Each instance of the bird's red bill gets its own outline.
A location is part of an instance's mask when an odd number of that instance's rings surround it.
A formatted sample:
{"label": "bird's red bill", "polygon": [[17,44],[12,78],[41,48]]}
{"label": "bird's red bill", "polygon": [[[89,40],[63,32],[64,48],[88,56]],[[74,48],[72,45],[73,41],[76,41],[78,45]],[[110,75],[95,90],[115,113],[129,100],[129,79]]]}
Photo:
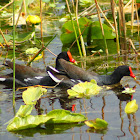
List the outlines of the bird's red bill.
{"label": "bird's red bill", "polygon": [[133,68],[129,67],[130,75],[132,78],[136,79],[136,77],[132,71],[132,69]]}
{"label": "bird's red bill", "polygon": [[67,52],[69,59],[69,61],[73,63],[76,63],[75,59],[73,58],[70,51]]}

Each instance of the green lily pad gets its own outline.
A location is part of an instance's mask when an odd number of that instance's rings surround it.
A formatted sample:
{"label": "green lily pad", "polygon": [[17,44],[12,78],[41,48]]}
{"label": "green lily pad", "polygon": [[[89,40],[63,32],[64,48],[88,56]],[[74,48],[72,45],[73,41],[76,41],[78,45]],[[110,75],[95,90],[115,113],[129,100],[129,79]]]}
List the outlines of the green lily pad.
{"label": "green lily pad", "polygon": [[105,120],[98,118],[94,119],[96,120],[91,120],[85,121],[85,124],[90,127],[92,127],[99,130],[100,128],[100,130],[105,129],[107,128],[108,124]]}
{"label": "green lily pad", "polygon": [[29,115],[30,112],[32,112],[27,110],[23,112],[27,112],[22,114],[21,113],[21,108],[16,115],[13,120],[11,120],[7,127],[7,130],[10,131],[14,131],[26,129],[30,128],[34,128],[38,126],[39,125],[46,123],[46,125],[49,124],[60,124],[73,123],[82,122],[86,120],[88,119],[85,116],[78,113],[71,113],[70,111],[62,110],[60,109],[51,111],[46,115],[35,115],[37,116]]}
{"label": "green lily pad", "polygon": [[74,86],[70,89],[67,90],[68,93],[70,97],[75,97],[80,98],[85,97],[90,98],[92,96],[99,94],[100,89],[101,91],[101,87],[99,87],[95,81],[96,80],[92,80],[92,82],[87,82],[87,81],[83,83],[80,83]]}
{"label": "green lily pad", "polygon": [[61,123],[71,123],[82,122],[88,119],[83,115],[78,113],[71,113],[70,111],[59,109],[56,110],[53,110],[48,113],[47,116],[47,117],[51,118],[53,118],[45,123],[49,124],[53,124],[56,123],[54,124]]}
{"label": "green lily pad", "polygon": [[24,104],[36,104],[37,100],[46,92],[47,92],[47,89],[39,87],[31,87],[29,88],[22,93],[22,97],[24,102],[26,103]]}
{"label": "green lily pad", "polygon": [[125,107],[125,113],[130,114],[134,114],[138,109],[138,104],[136,104],[136,100],[131,100],[133,101],[128,102]]}
{"label": "green lily pad", "polygon": [[11,123],[9,123],[8,127],[7,125],[7,130],[10,131],[14,131],[26,129],[37,127],[37,126],[42,124],[48,121],[50,118],[46,117],[46,115],[38,115],[36,116],[28,115],[24,117],[15,117]]}
{"label": "green lily pad", "polygon": [[[88,37],[90,33],[91,39],[103,39],[102,33],[101,29],[100,24],[98,21],[94,22],[93,22],[85,17],[83,17],[78,19],[79,23],[79,26],[82,33],[82,35],[85,41],[87,40],[87,35]],[[69,22],[64,23],[62,27],[62,33],[60,37],[61,40],[64,45],[67,44],[74,42],[76,38],[75,39],[75,35],[72,23],[70,22],[72,21],[67,21]],[[114,33],[113,34],[112,29],[105,24],[103,24],[103,26],[106,40],[107,39],[114,39],[116,37]],[[77,34],[78,37],[79,35],[79,30],[78,32],[77,22],[75,21],[73,21]]]}

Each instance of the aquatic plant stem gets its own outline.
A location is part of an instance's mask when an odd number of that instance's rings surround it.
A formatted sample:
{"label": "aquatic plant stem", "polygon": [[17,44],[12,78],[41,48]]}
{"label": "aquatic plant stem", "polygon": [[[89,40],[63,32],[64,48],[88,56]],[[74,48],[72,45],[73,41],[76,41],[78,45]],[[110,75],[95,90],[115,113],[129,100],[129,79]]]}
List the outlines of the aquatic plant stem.
{"label": "aquatic plant stem", "polygon": [[10,2],[0,9],[1,12],[4,8],[5,8],[12,4],[14,2],[12,1]]}
{"label": "aquatic plant stem", "polygon": [[46,49],[46,48],[56,36],[57,35],[53,36],[47,44],[41,48],[39,52],[34,55],[30,61],[29,63],[28,61],[27,65],[28,67],[31,63],[31,61],[32,63],[34,59]]}
{"label": "aquatic plant stem", "polygon": [[[40,17],[41,21],[40,25],[41,33],[41,40],[42,42],[43,43],[43,35],[42,22],[42,0],[40,0]],[[42,44],[42,46],[44,45]]]}
{"label": "aquatic plant stem", "polygon": [[115,30],[116,38],[117,52],[119,56],[120,54],[120,46],[119,41],[118,30],[116,18],[115,11],[115,1],[113,0],[111,0],[111,4],[112,14],[114,22]]}
{"label": "aquatic plant stem", "polygon": [[21,5],[21,7],[19,11],[18,17],[16,23],[16,28],[18,23],[23,7],[24,5],[24,0],[23,1]]}
{"label": "aquatic plant stem", "polygon": [[[112,25],[103,12],[99,5],[98,6],[98,7],[103,16],[110,26],[114,31],[115,29],[113,25]],[[97,4],[98,4],[98,3],[97,2]]]}
{"label": "aquatic plant stem", "polygon": [[0,33],[2,36],[6,45],[9,46],[7,41],[6,38],[5,38],[3,33],[1,29],[0,28]]}
{"label": "aquatic plant stem", "polygon": [[119,21],[119,32],[120,38],[121,50],[126,50],[124,52],[122,51],[123,54],[126,54],[126,52],[125,52],[127,49],[126,32],[125,20],[124,7],[123,0],[119,0],[119,19],[118,17]]}
{"label": "aquatic plant stem", "polygon": [[138,31],[138,40],[139,38],[139,18],[138,13],[138,9],[137,5],[136,0],[135,0],[135,4],[136,14],[137,21]]}
{"label": "aquatic plant stem", "polygon": [[67,0],[66,1],[66,3],[70,17],[72,24],[74,30],[75,36],[77,43],[78,48],[80,56],[82,57],[82,52],[80,47],[79,40],[77,38],[77,34],[74,23],[72,17],[69,5]]}
{"label": "aquatic plant stem", "polygon": [[83,37],[81,33],[80,26],[79,28],[78,15],[78,0],[76,0],[76,12],[75,12],[77,24],[79,32],[81,43],[82,48],[83,56],[86,57],[86,51],[84,43]]}
{"label": "aquatic plant stem", "polygon": [[15,107],[15,0],[13,2],[13,107]]}
{"label": "aquatic plant stem", "polygon": [[99,9],[98,5],[97,0],[95,0],[96,5],[96,9],[98,14],[99,21],[101,29],[104,42],[106,54],[108,57],[108,49],[105,37],[104,32],[104,31],[101,19],[99,11]]}
{"label": "aquatic plant stem", "polygon": [[131,15],[131,34],[133,34],[133,29],[134,17],[134,0],[132,0],[132,4]]}

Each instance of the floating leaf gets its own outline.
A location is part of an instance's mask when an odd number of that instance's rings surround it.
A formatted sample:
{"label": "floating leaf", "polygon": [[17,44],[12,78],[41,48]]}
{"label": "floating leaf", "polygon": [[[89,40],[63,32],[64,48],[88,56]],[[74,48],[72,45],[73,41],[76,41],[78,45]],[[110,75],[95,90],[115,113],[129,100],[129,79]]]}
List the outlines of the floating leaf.
{"label": "floating leaf", "polygon": [[7,125],[7,130],[10,131],[14,131],[26,129],[31,128],[37,127],[37,126],[42,124],[48,121],[50,118],[46,117],[46,115],[39,115],[35,116],[29,115],[28,116],[22,117],[15,117],[11,123],[9,123],[8,127]]}
{"label": "floating leaf", "polygon": [[98,118],[97,118],[94,120],[85,121],[85,124],[90,127],[94,127],[96,129],[101,129],[99,130],[103,129],[106,129],[108,125],[108,124],[105,120]]}
{"label": "floating leaf", "polygon": [[18,116],[23,117],[27,116],[28,115],[32,112],[33,106],[34,105],[21,105],[18,111],[15,116],[18,117]]}
{"label": "floating leaf", "polygon": [[86,120],[87,119],[84,115],[77,113],[71,113],[70,111],[59,109],[55,110],[53,110],[48,113],[47,116],[47,117],[52,118],[50,121],[46,122],[47,124],[60,123],[71,123],[82,122]]}
{"label": "floating leaf", "polygon": [[[26,129],[31,128],[37,127],[37,126],[45,123],[48,124],[56,124],[60,123],[62,124],[67,123],[71,123],[82,122],[88,119],[83,115],[76,113],[72,113],[69,111],[59,109],[57,110],[50,111],[47,115],[36,115],[38,116],[27,115],[26,113],[24,113],[24,116],[26,114],[26,115],[27,116],[22,117],[23,115],[16,115],[12,121],[11,121],[7,127],[7,130],[10,131],[14,131]],[[20,111],[17,112],[21,112],[21,108]],[[22,114],[20,113],[19,113],[17,114]],[[27,112],[29,113],[28,110]]]}
{"label": "floating leaf", "polygon": [[23,100],[25,103],[26,104],[36,104],[37,100],[46,92],[48,91],[44,88],[38,87],[31,87],[29,88],[23,92],[22,96]]}
{"label": "floating leaf", "polygon": [[134,114],[138,109],[138,104],[136,104],[136,100],[131,100],[133,101],[128,102],[125,107],[125,113],[130,114]]}
{"label": "floating leaf", "polygon": [[80,98],[85,97],[89,98],[90,96],[97,95],[99,92],[101,88],[102,87],[100,87],[96,84],[98,83],[94,81],[96,80],[92,80],[92,82],[87,82],[87,81],[83,83],[80,83],[74,86],[70,89],[67,90],[68,94],[70,95],[68,96]]}

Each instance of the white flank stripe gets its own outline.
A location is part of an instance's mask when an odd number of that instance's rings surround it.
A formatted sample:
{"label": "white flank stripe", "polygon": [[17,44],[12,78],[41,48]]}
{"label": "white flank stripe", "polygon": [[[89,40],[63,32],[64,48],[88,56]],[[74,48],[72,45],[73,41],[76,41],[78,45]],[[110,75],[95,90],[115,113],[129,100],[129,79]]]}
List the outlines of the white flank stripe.
{"label": "white flank stripe", "polygon": [[47,71],[49,75],[56,83],[59,83],[63,80],[60,80],[55,77],[50,73],[52,72]]}
{"label": "white flank stripe", "polygon": [[5,78],[0,78],[0,81],[5,81],[7,79]]}
{"label": "white flank stripe", "polygon": [[52,70],[58,73],[60,72],[54,68],[55,67],[49,66]]}
{"label": "white flank stripe", "polygon": [[79,80],[77,80],[78,82],[83,83],[83,81]]}
{"label": "white flank stripe", "polygon": [[39,79],[42,79],[44,77],[40,76],[37,76],[33,78]]}
{"label": "white flank stripe", "polygon": [[72,82],[76,82],[74,79],[70,79]]}
{"label": "white flank stripe", "polygon": [[23,80],[26,82],[34,79],[28,78]]}

